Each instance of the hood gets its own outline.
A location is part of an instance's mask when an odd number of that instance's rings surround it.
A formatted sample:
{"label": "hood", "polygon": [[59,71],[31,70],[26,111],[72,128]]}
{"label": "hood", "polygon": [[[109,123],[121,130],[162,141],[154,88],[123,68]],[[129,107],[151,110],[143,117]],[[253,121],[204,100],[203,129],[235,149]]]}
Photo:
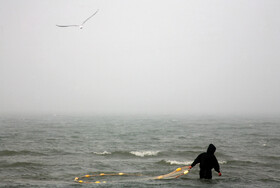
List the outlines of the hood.
{"label": "hood", "polygon": [[216,152],[216,147],[212,144],[211,143],[208,147],[207,152],[209,154],[214,154],[215,150]]}

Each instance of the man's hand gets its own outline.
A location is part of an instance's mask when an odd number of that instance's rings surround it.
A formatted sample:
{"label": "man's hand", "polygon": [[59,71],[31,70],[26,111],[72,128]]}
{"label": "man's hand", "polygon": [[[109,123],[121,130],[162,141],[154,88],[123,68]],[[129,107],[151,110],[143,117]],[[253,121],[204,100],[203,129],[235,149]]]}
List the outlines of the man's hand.
{"label": "man's hand", "polygon": [[190,170],[192,167],[193,166],[189,166],[188,169]]}
{"label": "man's hand", "polygon": [[221,176],[222,176],[221,172],[219,172],[218,175]]}

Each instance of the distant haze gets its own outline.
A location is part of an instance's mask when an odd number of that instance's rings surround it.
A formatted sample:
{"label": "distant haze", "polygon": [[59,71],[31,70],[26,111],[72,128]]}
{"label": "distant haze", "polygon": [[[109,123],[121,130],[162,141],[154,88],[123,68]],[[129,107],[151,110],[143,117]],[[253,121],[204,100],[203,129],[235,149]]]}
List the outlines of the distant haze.
{"label": "distant haze", "polygon": [[[236,0],[232,1],[216,0],[152,0],[85,0],[81,1],[67,0],[56,1],[52,0],[41,1],[35,0],[0,0],[0,113],[84,113],[91,114],[102,113],[107,114],[111,113],[172,114],[280,114],[280,0]],[[58,28],[55,24],[79,24],[98,9],[100,11],[85,24],[83,29],[75,28]]]}

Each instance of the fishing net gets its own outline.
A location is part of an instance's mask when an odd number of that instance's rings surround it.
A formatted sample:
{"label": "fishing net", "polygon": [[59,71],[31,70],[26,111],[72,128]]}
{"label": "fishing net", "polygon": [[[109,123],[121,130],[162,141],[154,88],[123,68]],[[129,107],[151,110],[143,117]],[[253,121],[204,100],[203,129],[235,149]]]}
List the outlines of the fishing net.
{"label": "fishing net", "polygon": [[177,178],[188,173],[189,173],[189,171],[188,166],[184,166],[184,167],[177,168],[177,169],[167,174],[163,175],[157,176],[151,179],[172,179]]}
{"label": "fishing net", "polygon": [[[108,178],[112,183],[115,179],[116,180],[120,181],[120,176],[124,177],[131,176],[142,176],[142,174],[128,173],[100,173],[98,174],[90,174],[75,178],[74,181],[78,183],[94,183],[98,184],[102,183],[106,183],[108,182]],[[188,167],[186,166],[178,168],[177,169],[169,173],[164,175],[160,175],[155,177],[149,178],[145,178],[145,180],[153,179],[153,180],[172,179],[177,178],[188,173],[189,171]]]}
{"label": "fishing net", "polygon": [[113,182],[115,179],[120,180],[120,176],[124,177],[129,176],[141,176],[141,174],[129,173],[101,173],[99,174],[88,174],[80,177],[76,177],[74,180],[75,182],[80,183],[97,183],[95,184],[103,183],[107,183],[107,182],[109,178],[110,182]]}

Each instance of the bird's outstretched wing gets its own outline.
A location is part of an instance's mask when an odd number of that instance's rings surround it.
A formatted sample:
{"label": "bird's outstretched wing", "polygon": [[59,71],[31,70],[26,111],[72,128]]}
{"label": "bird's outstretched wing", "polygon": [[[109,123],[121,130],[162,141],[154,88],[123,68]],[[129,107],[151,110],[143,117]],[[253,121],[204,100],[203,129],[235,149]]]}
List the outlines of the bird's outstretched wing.
{"label": "bird's outstretched wing", "polygon": [[79,27],[79,25],[57,25],[55,26],[62,27]]}
{"label": "bird's outstretched wing", "polygon": [[84,24],[91,18],[100,10],[98,8],[97,11],[85,20],[82,24],[83,25]]}

